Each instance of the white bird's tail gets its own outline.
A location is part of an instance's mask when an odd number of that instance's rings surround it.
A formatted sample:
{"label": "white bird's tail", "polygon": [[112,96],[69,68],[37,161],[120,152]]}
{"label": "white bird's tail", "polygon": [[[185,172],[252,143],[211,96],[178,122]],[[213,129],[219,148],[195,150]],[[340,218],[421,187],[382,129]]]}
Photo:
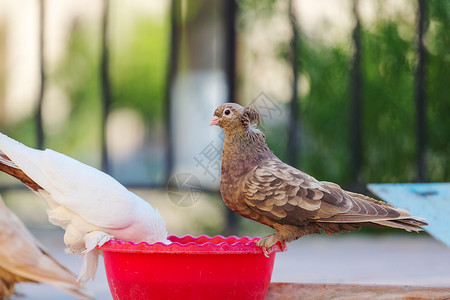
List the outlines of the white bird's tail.
{"label": "white bird's tail", "polygon": [[[39,169],[43,169],[43,159],[42,155],[43,151],[30,148],[19,142],[1,133],[0,134],[0,152],[6,155],[10,160],[13,165],[20,165],[20,169],[27,175],[31,177],[30,174],[33,174],[33,181],[46,182],[45,178],[42,177],[42,173]],[[4,164],[9,162],[5,161]]]}

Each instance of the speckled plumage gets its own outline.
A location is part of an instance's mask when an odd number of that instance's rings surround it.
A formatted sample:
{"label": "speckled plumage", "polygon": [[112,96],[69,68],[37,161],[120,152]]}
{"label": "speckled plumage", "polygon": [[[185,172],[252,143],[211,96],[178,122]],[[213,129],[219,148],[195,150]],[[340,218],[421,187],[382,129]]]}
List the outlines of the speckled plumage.
{"label": "speckled plumage", "polygon": [[251,107],[245,108],[237,104],[229,103],[220,106],[216,109],[210,125],[218,125],[224,130],[225,134],[222,158],[221,195],[226,205],[238,214],[274,228],[276,233],[262,238],[258,243],[265,251],[278,242],[282,244],[295,240],[305,235],[319,233],[322,229],[327,235],[359,229],[360,225],[374,225],[400,228],[410,231],[418,231],[422,230],[419,226],[427,225],[423,219],[414,217],[406,210],[396,208],[388,204],[371,198],[367,196],[343,190],[339,185],[330,182],[320,181],[305,173],[280,161],[270,150],[265,142],[265,135],[256,128],[259,123],[259,115],[255,109]]}

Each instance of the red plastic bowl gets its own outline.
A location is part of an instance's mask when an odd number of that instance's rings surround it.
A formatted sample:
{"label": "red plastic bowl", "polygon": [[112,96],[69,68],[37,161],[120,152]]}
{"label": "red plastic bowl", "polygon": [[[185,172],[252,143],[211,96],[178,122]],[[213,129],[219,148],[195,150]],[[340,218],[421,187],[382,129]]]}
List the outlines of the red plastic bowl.
{"label": "red plastic bowl", "polygon": [[182,237],[168,236],[171,244],[167,245],[160,243],[153,244],[116,241],[109,241],[100,248],[103,252],[105,267],[111,293],[114,299],[264,299],[270,282],[276,252],[282,251],[279,245],[275,245],[269,257],[265,257],[261,249],[255,245],[259,238],[239,237],[232,236],[227,238],[220,236],[211,237],[203,236],[198,237],[186,236]]}

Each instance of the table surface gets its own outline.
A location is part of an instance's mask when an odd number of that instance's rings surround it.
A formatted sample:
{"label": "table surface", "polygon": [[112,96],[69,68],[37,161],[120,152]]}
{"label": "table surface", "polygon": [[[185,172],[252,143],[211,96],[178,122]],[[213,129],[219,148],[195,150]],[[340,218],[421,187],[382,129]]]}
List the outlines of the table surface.
{"label": "table surface", "polygon": [[379,299],[413,299],[417,300],[432,299],[450,299],[450,288],[400,285],[366,285],[344,284],[311,284],[289,283],[272,283],[266,296],[266,300],[307,299],[317,300],[340,299],[368,300]]}

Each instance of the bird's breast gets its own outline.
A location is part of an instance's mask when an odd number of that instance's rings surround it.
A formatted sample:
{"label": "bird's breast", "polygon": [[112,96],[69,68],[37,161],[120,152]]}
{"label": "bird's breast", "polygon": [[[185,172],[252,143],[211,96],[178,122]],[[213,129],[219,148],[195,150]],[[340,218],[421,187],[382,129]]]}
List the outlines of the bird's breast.
{"label": "bird's breast", "polygon": [[220,190],[224,203],[232,210],[237,213],[247,217],[249,209],[242,197],[243,197],[242,193],[241,193],[245,178],[247,173],[244,169],[244,167],[242,164],[240,168],[236,166],[230,167],[223,166],[222,170]]}

